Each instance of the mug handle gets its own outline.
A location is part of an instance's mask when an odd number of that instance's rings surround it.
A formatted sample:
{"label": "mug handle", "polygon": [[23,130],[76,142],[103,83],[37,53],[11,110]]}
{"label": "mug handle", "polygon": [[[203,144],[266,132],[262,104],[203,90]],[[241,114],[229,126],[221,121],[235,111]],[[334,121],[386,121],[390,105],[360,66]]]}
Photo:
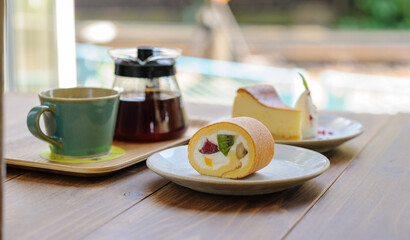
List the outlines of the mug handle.
{"label": "mug handle", "polygon": [[27,125],[29,130],[34,136],[51,144],[61,149],[63,148],[62,146],[62,142],[61,138],[54,136],[48,136],[41,130],[39,121],[40,117],[43,112],[48,111],[54,113],[55,113],[55,107],[53,106],[41,105],[34,107],[29,111],[27,118]]}

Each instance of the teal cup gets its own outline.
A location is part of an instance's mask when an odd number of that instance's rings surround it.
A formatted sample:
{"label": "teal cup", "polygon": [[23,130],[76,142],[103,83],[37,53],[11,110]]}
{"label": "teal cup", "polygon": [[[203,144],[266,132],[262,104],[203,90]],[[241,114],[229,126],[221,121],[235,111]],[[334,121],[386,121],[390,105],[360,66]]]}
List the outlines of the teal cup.
{"label": "teal cup", "polygon": [[[31,133],[36,137],[49,143],[51,152],[59,157],[70,158],[98,158],[109,154],[114,132],[119,100],[119,92],[111,89],[79,87],[77,88],[60,88],[44,90],[39,95],[41,105],[33,107],[29,112],[27,118],[27,126]],[[40,126],[40,116],[44,121],[45,133]]]}

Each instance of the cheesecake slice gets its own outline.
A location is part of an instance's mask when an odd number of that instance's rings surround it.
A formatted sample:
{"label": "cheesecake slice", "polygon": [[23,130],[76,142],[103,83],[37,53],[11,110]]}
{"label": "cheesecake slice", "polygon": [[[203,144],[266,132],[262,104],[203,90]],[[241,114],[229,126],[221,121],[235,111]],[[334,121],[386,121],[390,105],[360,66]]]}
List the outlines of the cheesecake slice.
{"label": "cheesecake slice", "polygon": [[251,174],[261,169],[266,166],[272,161],[274,153],[274,141],[272,136],[267,128],[262,123],[255,119],[247,117],[239,117],[220,122],[203,127],[194,134],[189,143],[188,148],[188,158],[191,165],[196,171],[203,175],[234,179],[242,178]]}
{"label": "cheesecake slice", "polygon": [[237,90],[237,94],[234,100],[232,117],[236,117],[245,116],[254,118],[260,121],[269,129],[274,139],[279,140],[302,140],[301,125],[301,111],[287,106],[279,97],[273,86],[269,85],[257,85],[255,86],[245,87]]}

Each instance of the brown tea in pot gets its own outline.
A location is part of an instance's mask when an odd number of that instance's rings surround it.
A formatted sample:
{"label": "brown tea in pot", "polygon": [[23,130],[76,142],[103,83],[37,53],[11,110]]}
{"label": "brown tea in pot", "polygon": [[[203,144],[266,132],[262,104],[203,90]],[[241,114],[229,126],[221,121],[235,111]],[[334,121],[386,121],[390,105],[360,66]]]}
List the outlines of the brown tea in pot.
{"label": "brown tea in pot", "polygon": [[144,92],[121,95],[115,132],[115,139],[130,141],[151,141],[173,139],[182,136],[186,130],[186,118],[179,93],[177,93],[170,91],[161,91],[158,89],[146,89],[146,91]]}

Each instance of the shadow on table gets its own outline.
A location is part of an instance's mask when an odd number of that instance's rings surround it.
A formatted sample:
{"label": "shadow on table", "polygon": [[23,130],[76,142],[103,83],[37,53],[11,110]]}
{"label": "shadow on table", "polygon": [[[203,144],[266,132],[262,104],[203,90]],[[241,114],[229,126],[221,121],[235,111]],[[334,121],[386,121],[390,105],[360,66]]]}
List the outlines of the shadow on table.
{"label": "shadow on table", "polygon": [[88,188],[93,187],[101,187],[114,184],[125,179],[134,175],[143,174],[144,171],[148,172],[145,166],[145,162],[141,162],[131,166],[115,172],[104,175],[98,176],[86,176],[82,175],[78,176],[72,175],[67,175],[60,172],[54,172],[48,169],[43,171],[40,170],[22,169],[11,167],[7,167],[7,179],[14,179],[17,181],[29,182],[33,184],[47,184],[52,185],[65,186],[69,187],[78,185],[80,187],[84,187]]}
{"label": "shadow on table", "polygon": [[202,211],[229,212],[237,212],[239,208],[241,212],[249,212],[264,208],[264,211],[280,211],[310,205],[319,196],[320,196],[324,188],[318,184],[313,180],[299,186],[279,192],[269,194],[250,196],[237,196],[217,195],[198,192],[185,187],[180,186],[176,184],[171,183],[164,187],[161,191],[154,194],[149,198],[152,200],[168,207]]}

